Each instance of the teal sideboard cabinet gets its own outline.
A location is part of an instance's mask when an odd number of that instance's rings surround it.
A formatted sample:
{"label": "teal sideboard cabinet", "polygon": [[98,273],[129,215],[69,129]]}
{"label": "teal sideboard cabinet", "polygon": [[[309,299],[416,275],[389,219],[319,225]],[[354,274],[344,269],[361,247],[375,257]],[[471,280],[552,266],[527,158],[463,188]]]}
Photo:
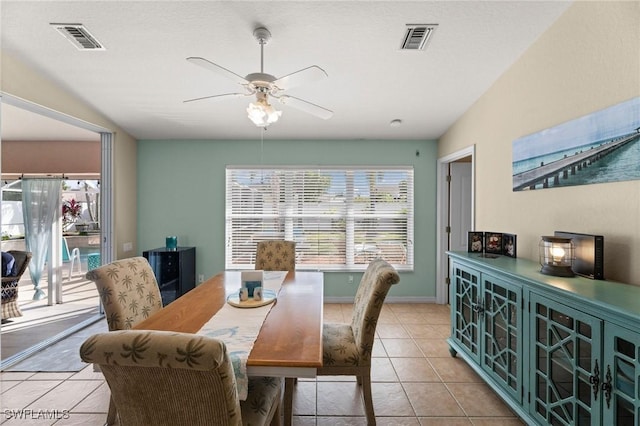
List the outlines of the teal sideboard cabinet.
{"label": "teal sideboard cabinet", "polygon": [[449,252],[450,272],[451,335],[448,341],[452,355],[461,357],[530,425],[601,425],[605,426],[640,425],[640,287],[609,281],[592,280],[580,277],[566,278],[546,276],[540,273],[540,265],[529,260],[504,257],[486,258],[474,253]]}

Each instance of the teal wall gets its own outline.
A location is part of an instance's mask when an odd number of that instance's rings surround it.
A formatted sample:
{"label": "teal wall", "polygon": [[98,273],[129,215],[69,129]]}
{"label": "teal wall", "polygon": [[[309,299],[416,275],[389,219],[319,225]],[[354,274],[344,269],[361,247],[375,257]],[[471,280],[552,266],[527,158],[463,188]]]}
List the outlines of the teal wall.
{"label": "teal wall", "polygon": [[[138,247],[140,251],[164,246],[166,235],[176,235],[180,246],[197,246],[196,273],[209,277],[224,269],[225,229],[225,166],[232,165],[409,165],[414,166],[415,191],[415,267],[413,272],[401,272],[401,283],[390,290],[389,297],[401,300],[435,298],[436,189],[437,141],[382,141],[378,140],[324,141],[256,141],[182,140],[144,140],[138,142]],[[354,273],[354,284],[347,284],[348,272],[325,273],[325,298],[353,298],[361,273]]]}

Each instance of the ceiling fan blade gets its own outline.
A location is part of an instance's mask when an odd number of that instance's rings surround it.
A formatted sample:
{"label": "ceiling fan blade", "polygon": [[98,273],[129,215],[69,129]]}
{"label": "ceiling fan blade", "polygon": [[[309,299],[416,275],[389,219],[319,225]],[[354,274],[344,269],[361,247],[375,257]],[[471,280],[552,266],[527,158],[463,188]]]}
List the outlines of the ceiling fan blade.
{"label": "ceiling fan blade", "polygon": [[327,73],[320,67],[313,65],[282,77],[274,81],[273,84],[281,90],[287,90],[293,87],[296,87],[308,83],[321,80],[324,78],[328,77]]}
{"label": "ceiling fan blade", "polygon": [[332,117],[334,111],[332,111],[320,106],[293,96],[283,95],[277,98],[280,102],[284,104],[308,113],[310,114],[326,120]]}
{"label": "ceiling fan blade", "polygon": [[205,100],[219,100],[223,98],[237,97],[244,96],[249,96],[252,94],[250,93],[245,94],[243,93],[228,93],[226,94],[214,95],[190,99],[183,101],[183,103],[187,103],[196,101]]}
{"label": "ceiling fan blade", "polygon": [[191,63],[199,66],[209,70],[232,80],[241,85],[245,85],[249,82],[245,78],[221,66],[211,62],[203,58],[199,57],[188,57],[187,60]]}

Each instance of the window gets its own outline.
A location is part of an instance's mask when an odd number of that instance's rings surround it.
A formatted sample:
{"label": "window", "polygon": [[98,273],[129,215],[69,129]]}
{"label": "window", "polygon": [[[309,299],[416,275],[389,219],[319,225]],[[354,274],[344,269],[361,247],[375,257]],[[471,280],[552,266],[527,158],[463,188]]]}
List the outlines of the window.
{"label": "window", "polygon": [[273,167],[241,167],[229,166],[226,170],[226,239],[225,268],[230,269],[254,268],[256,245],[258,241],[273,239],[296,240],[296,263],[298,269],[343,270],[364,270],[372,258],[381,257],[401,270],[413,270],[413,169],[409,167],[331,168]]}

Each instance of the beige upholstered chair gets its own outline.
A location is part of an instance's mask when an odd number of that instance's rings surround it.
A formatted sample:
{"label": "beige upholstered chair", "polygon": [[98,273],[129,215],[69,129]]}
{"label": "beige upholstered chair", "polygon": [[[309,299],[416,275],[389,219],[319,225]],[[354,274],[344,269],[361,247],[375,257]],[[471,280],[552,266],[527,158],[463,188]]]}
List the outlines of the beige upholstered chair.
{"label": "beige upholstered chair", "polygon": [[[26,270],[32,257],[32,253],[25,251],[10,250],[6,253],[10,254],[14,257],[15,263],[16,276],[1,277],[1,289],[0,293],[1,297],[1,317],[3,322],[10,318],[19,317],[23,315],[18,305],[18,297],[19,281]],[[2,271],[3,275],[6,271]]]}
{"label": "beige upholstered chair", "polygon": [[256,270],[275,271],[295,271],[296,241],[273,240],[258,242],[257,246],[255,268]]}
{"label": "beige upholstered chair", "polygon": [[362,388],[364,402],[368,426],[375,425],[375,417],[372,399],[370,374],[371,366],[371,358],[377,322],[385,299],[391,285],[398,283],[400,279],[396,270],[383,259],[374,259],[369,265],[362,278],[355,297],[353,317],[350,324],[338,324],[324,323],[323,328],[323,366],[318,370],[317,375],[356,375],[358,383]]}
{"label": "beige upholstered chair", "polygon": [[233,368],[224,342],[213,338],[192,334],[161,331],[135,330],[125,330],[94,335],[86,340],[79,349],[82,361],[99,364],[110,388],[117,408],[122,426],[138,426],[249,425],[279,424],[282,379],[262,377],[249,379],[249,393],[246,401],[239,402]]}
{"label": "beige upholstered chair", "polygon": [[[112,262],[87,272],[86,278],[94,282],[97,288],[106,315],[109,331],[130,329],[139,322],[158,310],[162,308],[162,299],[155,276],[147,260],[143,257],[133,257]],[[110,402],[106,425],[115,425],[116,415],[114,401]]]}
{"label": "beige upholstered chair", "polygon": [[153,272],[147,260],[143,257],[133,257],[112,262],[87,272],[86,278],[95,282],[106,314],[109,331],[129,329],[156,311],[162,308],[162,301],[158,285]]}

